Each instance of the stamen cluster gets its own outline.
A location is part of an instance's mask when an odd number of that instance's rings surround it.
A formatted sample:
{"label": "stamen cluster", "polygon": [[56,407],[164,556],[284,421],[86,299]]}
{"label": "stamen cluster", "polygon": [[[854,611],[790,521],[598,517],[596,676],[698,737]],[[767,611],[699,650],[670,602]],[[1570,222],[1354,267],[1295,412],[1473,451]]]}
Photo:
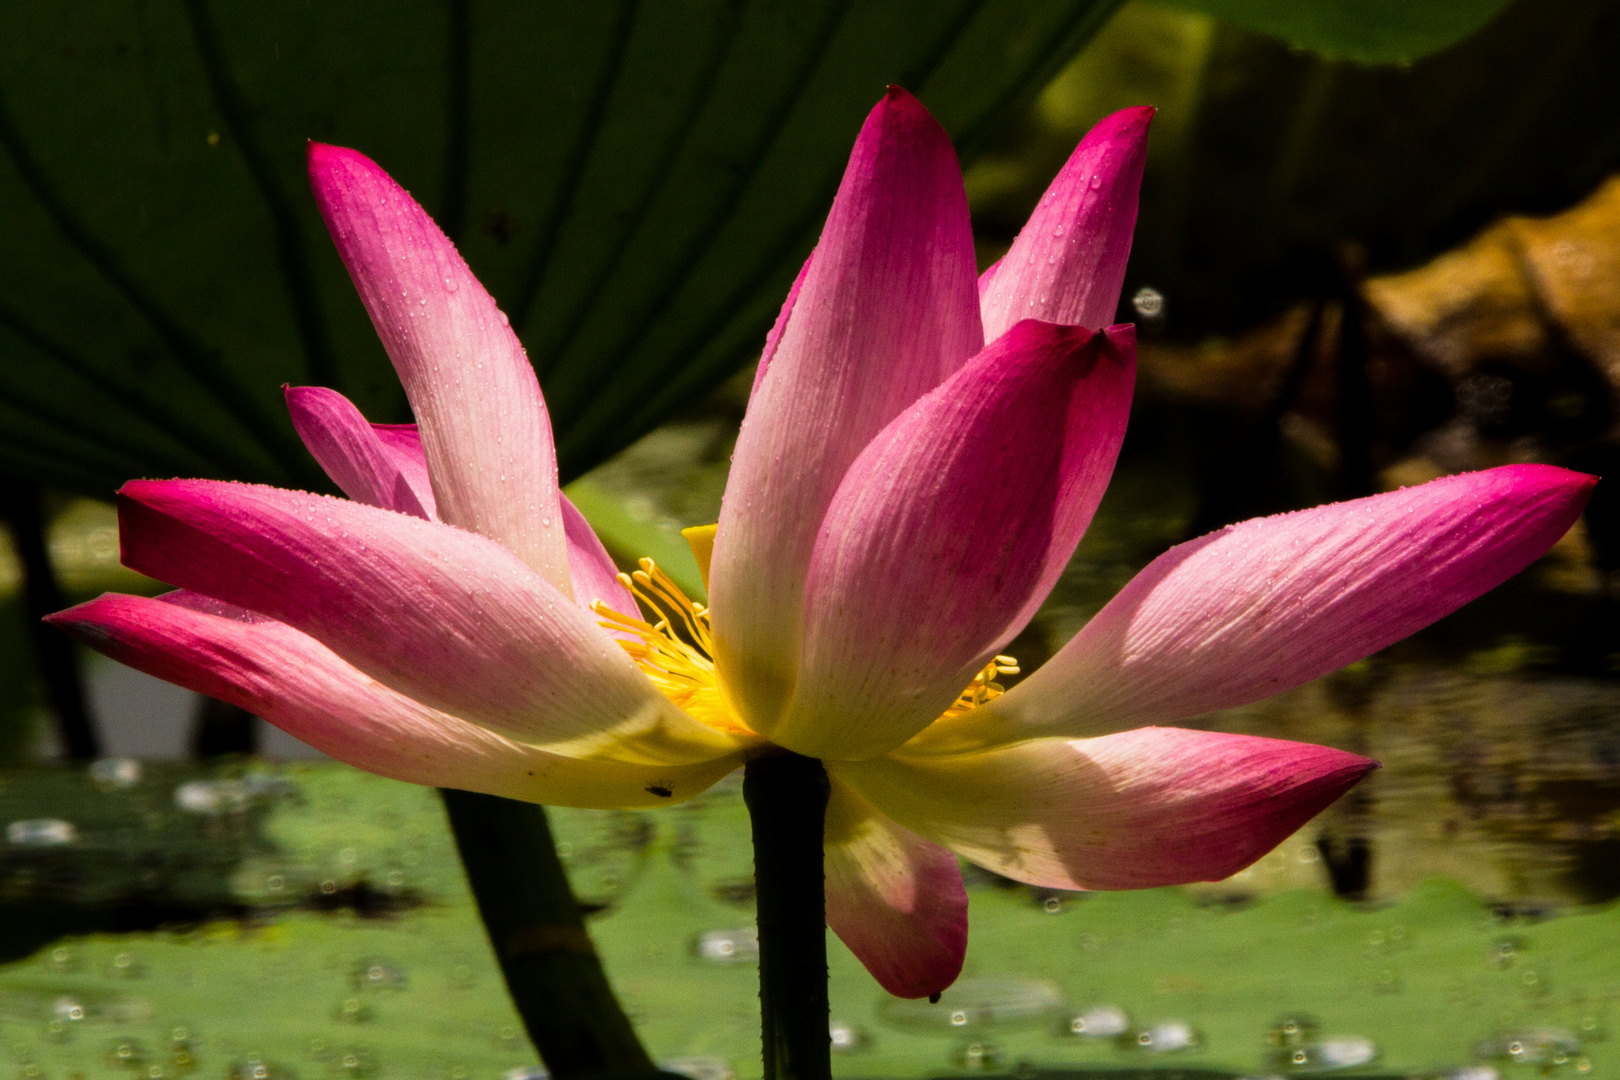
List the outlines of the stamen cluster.
{"label": "stamen cluster", "polygon": [[[746,734],[753,733],[726,704],[712,660],[714,648],[708,608],[695,602],[650,558],[642,558],[636,572],[618,574],[618,580],[658,620],[654,622],[614,610],[598,599],[591,606],[603,627],[616,633],[619,643],[667,698],[694,717],[718,729]],[[997,655],[978,673],[939,719],[960,716],[1002,695],[1006,689],[997,678],[1020,673],[1017,659],[1009,655]]]}

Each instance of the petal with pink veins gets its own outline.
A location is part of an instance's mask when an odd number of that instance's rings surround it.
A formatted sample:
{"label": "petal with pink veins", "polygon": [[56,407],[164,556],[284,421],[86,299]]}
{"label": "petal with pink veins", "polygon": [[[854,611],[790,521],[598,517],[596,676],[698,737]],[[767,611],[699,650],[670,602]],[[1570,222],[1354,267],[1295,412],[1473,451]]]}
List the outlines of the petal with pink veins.
{"label": "petal with pink veins", "polygon": [[394,424],[374,423],[370,426],[387,453],[404,476],[431,520],[440,520],[438,515],[418,425],[414,423]]}
{"label": "petal with pink veins", "polygon": [[728,753],[738,741],[692,719],[667,701],[587,611],[583,611],[501,545],[476,533],[343,500],[246,484],[194,481],[131,481],[118,494],[124,563],[161,580],[270,616],[314,637],[370,677],[418,701],[530,744],[577,756],[604,756],[633,763],[700,762]]}
{"label": "petal with pink veins", "polygon": [[1350,788],[1376,764],[1363,757],[1322,746],[1241,735],[1163,728],[1143,728],[1091,739],[1038,739],[977,753],[920,757],[897,754],[859,762],[827,762],[830,775],[854,788],[874,806],[916,833],[1006,877],[1044,887],[1071,889],[1133,889],[1223,879],[1253,863]]}
{"label": "petal with pink veins", "polygon": [[618,570],[601,541],[584,516],[566,495],[561,495],[560,500],[569,548],[569,559],[575,598],[580,607],[589,610],[593,602],[600,601],[615,612],[637,617],[639,609],[633,596],[618,579]]}
{"label": "petal with pink veins", "polygon": [[1244,704],[1292,688],[1399,641],[1509,579],[1542,555],[1577,521],[1596,478],[1545,465],[1518,465],[1447,477],[1407,489],[1241,523],[1172,549],[1148,566],[1044,666],[995,702],[925,732],[911,750],[957,750],[1041,735],[1081,735],[1178,720]]}
{"label": "petal with pink veins", "polygon": [[[285,393],[296,430],[329,477],[354,501],[437,521],[417,424],[384,425],[367,423],[354,405],[335,391],[317,387],[288,387]],[[615,610],[634,615],[637,610],[633,597],[617,579],[617,568],[588,522],[567,497],[559,494],[575,602],[587,610],[599,599]]]}
{"label": "petal with pink veins", "polygon": [[311,142],[308,153],[309,176],[316,200],[343,260],[402,383],[417,421],[441,520],[500,541],[565,595],[570,589],[564,526],[558,504],[556,461],[549,418],[536,376],[508,322],[453,246],[423,209],[376,164],[353,150]]}
{"label": "petal with pink veins", "polygon": [[[698,764],[637,765],[566,757],[525,746],[418,703],[375,682],[310,637],[286,625],[193,593],[178,592],[156,599],[110,594],[49,617],[49,621],[80,641],[133,668],[246,709],[329,755],[373,773],[408,782],[477,791],[509,798],[560,805],[605,808],[660,805],[694,796],[740,763],[734,755]],[[666,789],[668,797],[656,795],[649,788]]]}
{"label": "petal with pink veins", "polygon": [[888,992],[907,999],[937,994],[954,982],[962,969],[968,934],[967,898],[955,855],[919,837],[878,812],[847,786],[835,780],[825,818],[826,922]]}
{"label": "petal with pink veins", "polygon": [[755,730],[770,726],[786,704],[794,677],[805,576],[820,520],[851,461],[890,420],[961,367],[982,345],[970,223],[957,160],[947,134],[911,95],[893,88],[865,122],[821,237],[764,375],[751,398],[734,457],[710,570],[718,669],[734,706]]}
{"label": "petal with pink veins", "polygon": [[895,748],[939,717],[991,658],[1026,625],[1067,564],[1092,517],[1113,469],[1128,419],[1134,374],[1134,342],[1129,325],[1104,332],[1026,321],[992,344],[949,380],[893,421],[851,466],[823,521],[807,580],[802,657],[794,697],[779,725],[763,732],[775,742],[807,756],[847,759],[866,757]]}
{"label": "petal with pink veins", "polygon": [[814,258],[814,250],[798,272],[774,323],[767,334],[751,387],[750,398],[757,392],[773,358],[794,308],[805,279]]}
{"label": "petal with pink veins", "polygon": [[[349,498],[362,503],[426,519],[433,519],[431,491],[421,491],[403,466],[397,448],[384,441],[376,429],[345,396],[324,387],[286,387],[285,395],[291,419],[302,441],[326,473]],[[423,468],[419,479],[427,479]]]}
{"label": "petal with pink veins", "polygon": [[981,307],[986,340],[992,341],[1025,318],[1100,329],[1114,322],[1135,224],[1152,108],[1136,107],[1122,110],[1102,120],[1087,134],[1048,189],[1006,255],[980,278]]}

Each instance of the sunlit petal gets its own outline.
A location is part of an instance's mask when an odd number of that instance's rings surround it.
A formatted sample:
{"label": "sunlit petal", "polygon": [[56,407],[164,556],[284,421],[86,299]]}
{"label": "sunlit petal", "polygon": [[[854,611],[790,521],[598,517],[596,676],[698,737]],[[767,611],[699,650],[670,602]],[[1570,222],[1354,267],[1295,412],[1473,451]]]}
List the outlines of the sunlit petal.
{"label": "sunlit petal", "polygon": [[1130,249],[1143,171],[1148,130],[1155,110],[1138,106],[1118,112],[1099,122],[1084,138],[1046,192],[1006,255],[980,279],[981,303],[986,340],[993,340],[1025,318],[1097,329],[1113,324]]}
{"label": "sunlit petal", "polygon": [[768,365],[751,399],[734,457],[714,550],[711,586],[719,669],[735,706],[753,727],[769,726],[785,705],[794,678],[805,576],[819,523],[844,473],[868,441],[900,412],[956,370],[982,346],[971,234],[958,163],[947,134],[909,94],[892,89],[864,125],[820,240]]}
{"label": "sunlit petal", "polygon": [[703,761],[725,753],[736,741],[690,719],[659,693],[591,615],[567,599],[499,544],[468,531],[347,501],[264,487],[208,481],[134,481],[118,497],[124,562],[156,578],[269,616],[309,634],[374,679],[427,705],[533,744],[634,762]]}
{"label": "sunlit petal", "polygon": [[696,795],[739,764],[735,755],[697,764],[638,765],[572,758],[527,747],[405,697],[365,676],[312,638],[284,624],[201,596],[182,592],[155,599],[110,594],[51,617],[50,621],[86,644],[131,667],[247,709],[321,751],[370,772],[408,782],[456,788],[549,804],[601,808],[660,805]]}
{"label": "sunlit petal", "polygon": [[436,518],[433,499],[414,424],[409,437],[416,450],[413,455],[409,444],[402,448],[398,429],[388,429],[386,440],[341,393],[321,387],[286,387],[285,394],[291,419],[302,441],[333,482],[352,500],[426,519]]}
{"label": "sunlit petal", "polygon": [[772,740],[805,755],[841,758],[863,757],[893,749],[934,720],[1033,615],[1078,545],[1106,486],[1126,427],[1134,372],[1134,349],[1129,326],[1102,333],[1029,321],[1016,327],[888,426],[853,464],[825,516],[807,583],[803,657],[792,703],[779,725],[764,731]]}
{"label": "sunlit petal", "polygon": [[1596,478],[1548,466],[1518,465],[1443,478],[1413,488],[1246,522],[1174,548],[1148,566],[1039,671],[984,708],[926,733],[917,747],[958,748],[1045,734],[1079,735],[1176,720],[1250,702],[1304,683],[1404,638],[1505,581],[1548,550],[1580,516]]}
{"label": "sunlit petal", "polygon": [[441,519],[501,542],[565,595],[570,589],[564,526],[558,503],[556,463],[549,419],[535,374],[507,321],[451,243],[416,202],[371,160],[353,150],[313,143],[309,146],[309,174],[315,197],[334,240],[400,378],[417,420]]}
{"label": "sunlit petal", "polygon": [[889,993],[908,998],[930,996],[948,987],[961,971],[967,942],[967,898],[955,855],[927,841],[880,814],[846,785],[834,780],[825,823],[826,922]]}
{"label": "sunlit petal", "polygon": [[979,753],[917,757],[895,755],[859,762],[829,763],[829,772],[858,791],[877,808],[924,837],[1002,875],[1033,884],[1065,889],[1134,889],[1225,878],[1251,864],[1328,805],[1376,765],[1364,758],[1327,747],[1240,735],[1162,728],[1144,728],[1091,739],[1038,739]]}

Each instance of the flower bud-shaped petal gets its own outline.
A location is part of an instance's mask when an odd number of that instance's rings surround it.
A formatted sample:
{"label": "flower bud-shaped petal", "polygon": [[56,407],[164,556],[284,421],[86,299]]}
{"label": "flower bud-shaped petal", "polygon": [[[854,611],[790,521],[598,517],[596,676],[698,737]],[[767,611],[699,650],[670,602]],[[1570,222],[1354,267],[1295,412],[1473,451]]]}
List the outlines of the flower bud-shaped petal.
{"label": "flower bud-shaped petal", "polygon": [[860,134],[832,210],[749,404],[736,448],[714,550],[710,585],[719,671],[735,708],[757,730],[771,725],[787,703],[795,672],[806,573],[821,517],[851,462],[891,419],[958,369],[982,345],[969,218],[957,160],[947,134],[910,94],[893,89],[872,112]]}
{"label": "flower bud-shaped petal", "polygon": [[1113,324],[1130,251],[1145,158],[1147,136],[1154,109],[1137,106],[1106,117],[1087,134],[1048,189],[1006,255],[980,278],[981,304],[986,340],[991,342],[1023,318],[1098,329]]}
{"label": "flower bud-shaped petal", "polygon": [[309,174],[318,205],[363,302],[401,380],[418,424],[440,519],[502,543],[565,595],[570,591],[564,524],[559,510],[556,462],[549,418],[535,373],[506,319],[449,240],[410,196],[370,159],[352,150],[315,143],[309,146]]}

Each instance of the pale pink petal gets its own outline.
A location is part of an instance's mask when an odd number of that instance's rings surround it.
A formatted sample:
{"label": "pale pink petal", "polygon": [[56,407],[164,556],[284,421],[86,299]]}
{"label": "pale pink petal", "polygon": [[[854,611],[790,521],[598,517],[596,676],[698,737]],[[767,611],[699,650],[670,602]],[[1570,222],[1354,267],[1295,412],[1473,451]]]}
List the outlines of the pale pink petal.
{"label": "pale pink petal", "polygon": [[584,516],[564,494],[560,500],[569,548],[569,557],[575,602],[588,611],[594,602],[600,601],[615,612],[637,617],[639,609],[633,596],[618,579],[618,570],[604,546]]}
{"label": "pale pink petal", "polygon": [[980,278],[981,306],[986,339],[991,341],[1025,318],[1097,328],[1113,324],[1131,245],[1152,108],[1140,107],[1119,111],[1099,122],[1081,142],[1049,188],[1007,254]]}
{"label": "pale pink petal", "polygon": [[825,819],[826,922],[888,992],[906,998],[924,997],[944,991],[961,972],[967,941],[967,899],[956,857],[883,816],[849,787],[835,780]]}
{"label": "pale pink petal", "polygon": [[374,428],[348,399],[335,391],[320,387],[285,387],[285,395],[292,422],[304,444],[330,478],[351,500],[431,520],[430,503],[424,504],[390,447],[383,442]]}
{"label": "pale pink petal", "polygon": [[750,393],[750,399],[756,393],[773,358],[793,310],[814,257],[813,250],[798,273],[773,325],[768,332],[756,370]]}
{"label": "pale pink petal", "polygon": [[1132,889],[1223,879],[1251,864],[1336,799],[1376,765],[1366,758],[1325,747],[1249,736],[1165,728],[1144,728],[1088,740],[1039,739],[978,753],[924,757],[895,755],[858,762],[828,762],[829,772],[864,796],[873,806],[924,837],[1004,876],[1045,887],[1072,889]]}
{"label": "pale pink petal", "polygon": [[1177,720],[1254,701],[1306,682],[1394,643],[1495,587],[1545,553],[1579,517],[1596,478],[1548,466],[1519,465],[1448,477],[1412,488],[1238,524],[1172,549],[1143,570],[1049,662],[1002,698],[920,736],[918,749],[962,748],[1039,735],[1078,735]]}
{"label": "pale pink petal", "polygon": [[1134,339],[1129,325],[1102,333],[1030,321],[1018,325],[887,427],[851,466],[822,523],[806,586],[803,650],[795,693],[779,725],[761,732],[777,743],[807,756],[860,759],[895,748],[939,717],[982,668],[1028,623],[1074,552],[1108,483],[1127,424],[1134,373]]}
{"label": "pale pink petal", "polygon": [[182,592],[155,599],[110,594],[49,617],[50,621],[85,644],[139,670],[247,709],[318,749],[367,771],[408,782],[463,789],[548,804],[604,808],[658,805],[693,797],[740,763],[735,756],[698,764],[639,765],[569,758],[522,745],[411,700],[370,679],[311,638],[286,625],[200,595]]}
{"label": "pale pink petal", "polygon": [[980,274],[978,281],[981,299],[981,317],[982,315],[982,297],[1003,265],[1004,257],[996,260]]}
{"label": "pale pink petal", "polygon": [[417,203],[378,166],[354,150],[312,143],[308,153],[309,174],[318,206],[403,385],[417,420],[441,520],[500,541],[566,595],[570,588],[564,527],[558,505],[556,462],[549,419],[536,376],[508,322],[450,242]]}
{"label": "pale pink petal", "polygon": [[[354,501],[437,521],[417,424],[384,425],[367,423],[356,407],[336,391],[316,387],[287,388],[286,395],[295,428],[328,475]],[[638,611],[633,597],[617,579],[617,568],[585,518],[566,496],[558,495],[568,546],[570,573],[576,603],[587,610],[599,599],[615,610],[633,615]]]}
{"label": "pale pink petal", "polygon": [[414,492],[431,520],[439,520],[418,426],[414,423],[402,424],[374,424],[370,425],[381,444]]}
{"label": "pale pink petal", "polygon": [[736,741],[695,721],[669,703],[589,613],[577,607],[499,543],[461,529],[337,499],[252,485],[195,480],[127,483],[118,497],[124,563],[156,578],[270,616],[312,636],[372,678],[416,700],[534,745],[572,754],[651,763],[709,760],[733,749]]}
{"label": "pale pink petal", "polygon": [[982,346],[969,218],[957,160],[948,136],[912,96],[893,88],[867,119],[781,338],[753,396],[738,441],[714,551],[711,580],[718,667],[734,705],[755,729],[771,723],[786,703],[796,661],[804,578],[820,520],[844,473],[867,442],[898,414],[956,370]]}

